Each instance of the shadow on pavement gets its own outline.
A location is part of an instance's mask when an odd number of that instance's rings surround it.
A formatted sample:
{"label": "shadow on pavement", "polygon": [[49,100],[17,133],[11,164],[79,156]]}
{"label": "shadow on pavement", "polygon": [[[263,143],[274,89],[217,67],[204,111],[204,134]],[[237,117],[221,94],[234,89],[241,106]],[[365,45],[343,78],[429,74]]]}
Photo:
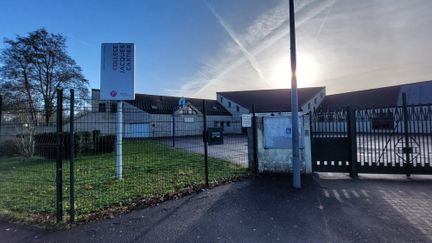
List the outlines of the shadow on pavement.
{"label": "shadow on pavement", "polygon": [[26,240],[38,242],[135,242],[254,242],[297,241],[327,242],[366,241],[378,242],[383,241],[432,241],[432,180],[427,178],[381,177],[361,177],[355,181],[344,175],[321,174],[314,177],[304,177],[302,190],[292,190],[290,177],[284,176],[263,177],[226,185],[176,200],[166,202],[154,207],[135,211],[117,218],[95,222],[65,231],[51,232],[33,232],[38,238],[25,238]]}

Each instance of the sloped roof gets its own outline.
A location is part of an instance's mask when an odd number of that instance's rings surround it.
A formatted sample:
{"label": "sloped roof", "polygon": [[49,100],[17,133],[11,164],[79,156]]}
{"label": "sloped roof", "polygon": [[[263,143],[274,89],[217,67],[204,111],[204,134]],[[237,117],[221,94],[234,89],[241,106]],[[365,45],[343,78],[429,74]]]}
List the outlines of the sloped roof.
{"label": "sloped roof", "polygon": [[[238,104],[247,109],[251,109],[253,104],[255,104],[255,111],[259,113],[266,112],[291,112],[291,89],[271,89],[269,90],[258,90],[242,91],[220,92],[216,93]],[[307,88],[298,88],[298,99],[299,109],[302,106],[320,92],[326,88],[323,87],[311,87]]]}
{"label": "sloped roof", "polygon": [[334,108],[350,106],[357,107],[374,107],[395,106],[397,105],[401,87],[401,85],[393,86],[374,89],[365,90],[348,92],[344,93],[336,94],[326,96],[320,106],[320,108]]}
{"label": "sloped roof", "polygon": [[327,95],[319,107],[323,109],[334,108],[339,108],[348,106],[359,107],[384,107],[401,105],[401,92],[407,92],[407,100],[408,104],[428,104],[432,101],[430,93],[432,89],[432,81],[421,81],[423,82],[408,83],[392,86],[363,90],[341,93],[339,94]]}
{"label": "sloped roof", "polygon": [[[125,101],[130,104],[148,113],[153,114],[172,114],[174,109],[178,106],[180,97],[168,96],[163,96],[143,94],[135,94],[135,100],[129,101]],[[231,113],[227,110],[215,100],[206,99],[206,113],[209,115],[231,115]],[[191,98],[185,98],[186,102],[191,104],[201,112],[203,112],[203,106],[202,108],[203,99]]]}

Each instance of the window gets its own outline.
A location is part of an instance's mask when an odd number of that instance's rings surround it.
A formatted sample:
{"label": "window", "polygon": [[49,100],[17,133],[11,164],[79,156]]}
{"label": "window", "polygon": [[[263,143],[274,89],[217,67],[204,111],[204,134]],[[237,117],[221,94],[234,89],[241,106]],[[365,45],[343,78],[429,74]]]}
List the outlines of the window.
{"label": "window", "polygon": [[314,104],[317,104],[317,98],[315,96],[314,100]]}
{"label": "window", "polygon": [[116,113],[117,111],[117,104],[115,103],[111,103],[110,111],[113,113]]}
{"label": "window", "polygon": [[223,127],[224,127],[225,124],[224,121],[221,121],[220,123],[222,128]]}
{"label": "window", "polygon": [[229,100],[228,105],[229,109],[231,106],[231,102]]}
{"label": "window", "polygon": [[99,103],[99,106],[98,111],[101,112],[106,112],[106,104],[104,103]]}
{"label": "window", "polygon": [[312,104],[308,103],[308,107],[309,111],[311,109],[311,105]]}
{"label": "window", "polygon": [[218,127],[219,123],[218,121],[214,121],[214,127]]}
{"label": "window", "polygon": [[222,104],[223,102],[223,97],[220,97],[220,100]]}
{"label": "window", "polygon": [[240,112],[240,108],[237,104],[236,109],[237,110],[235,111]]}
{"label": "window", "polygon": [[230,127],[230,121],[227,121],[227,127]]}

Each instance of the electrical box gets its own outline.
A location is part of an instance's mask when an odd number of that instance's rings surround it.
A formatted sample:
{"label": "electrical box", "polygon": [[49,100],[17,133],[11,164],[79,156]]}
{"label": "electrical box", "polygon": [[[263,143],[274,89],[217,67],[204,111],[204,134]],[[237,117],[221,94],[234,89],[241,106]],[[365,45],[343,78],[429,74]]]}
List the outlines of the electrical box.
{"label": "electrical box", "polygon": [[[264,117],[264,148],[267,149],[277,148],[286,149],[290,149],[292,146],[292,128],[291,117],[290,116],[286,117]],[[300,141],[302,141],[303,135],[301,131],[303,126],[300,118],[299,120],[299,129]]]}
{"label": "electrical box", "polygon": [[223,144],[223,129],[221,128],[208,128],[208,145],[216,145]]}

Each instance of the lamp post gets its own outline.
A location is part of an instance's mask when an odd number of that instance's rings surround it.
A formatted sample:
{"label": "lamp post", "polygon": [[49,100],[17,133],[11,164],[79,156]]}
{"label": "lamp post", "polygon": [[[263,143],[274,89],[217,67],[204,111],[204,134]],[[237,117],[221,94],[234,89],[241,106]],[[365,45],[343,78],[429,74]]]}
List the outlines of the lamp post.
{"label": "lamp post", "polygon": [[299,156],[299,129],[298,120],[299,122],[298,113],[298,101],[297,88],[296,65],[296,48],[295,25],[294,4],[294,0],[290,0],[289,5],[290,34],[290,46],[291,68],[291,95],[292,129],[292,159],[293,183],[293,187],[299,189],[301,188],[300,161]]}

